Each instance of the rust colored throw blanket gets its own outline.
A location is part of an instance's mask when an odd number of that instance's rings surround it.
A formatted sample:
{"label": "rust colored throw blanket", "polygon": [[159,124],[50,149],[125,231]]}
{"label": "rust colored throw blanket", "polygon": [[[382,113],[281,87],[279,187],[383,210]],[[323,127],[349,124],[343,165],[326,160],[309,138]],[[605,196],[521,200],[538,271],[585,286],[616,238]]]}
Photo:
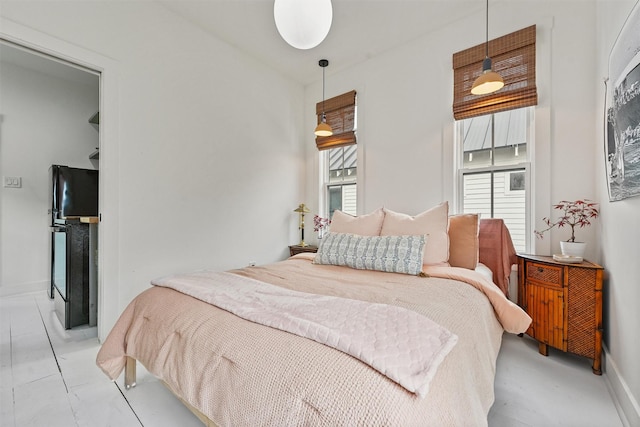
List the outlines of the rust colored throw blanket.
{"label": "rust colored throw blanket", "polygon": [[[484,293],[475,287],[457,280],[350,269],[346,267],[312,264],[313,254],[301,254],[281,262],[231,272],[287,289],[317,294],[399,306],[425,316],[458,336],[458,341],[439,366],[429,386],[429,392],[423,400],[361,361],[345,353],[309,339],[243,319],[231,313],[174,290],[155,286],[143,292],[129,304],[104,342],[97,356],[97,365],[112,379],[117,379],[124,367],[127,356],[137,359],[151,373],[165,382],[173,392],[219,426],[425,426],[486,426],[488,412],[494,400],[495,364],[504,330],[493,306]],[[518,312],[508,307],[505,311],[517,316]]]}
{"label": "rust colored throw blanket", "polygon": [[502,219],[492,218],[490,219],[481,219],[479,229],[479,261],[491,269],[494,274],[494,281],[508,298],[509,295],[509,279],[512,265],[517,263],[516,252],[508,229]]}

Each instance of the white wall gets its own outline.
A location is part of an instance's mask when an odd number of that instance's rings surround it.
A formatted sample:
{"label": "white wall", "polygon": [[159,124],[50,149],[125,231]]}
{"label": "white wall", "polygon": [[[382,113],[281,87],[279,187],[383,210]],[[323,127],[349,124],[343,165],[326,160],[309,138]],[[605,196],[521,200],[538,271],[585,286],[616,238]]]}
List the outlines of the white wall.
{"label": "white wall", "polygon": [[[598,55],[595,48],[604,37],[610,45],[633,1],[621,2],[601,1],[596,9],[596,1],[518,2],[491,3],[490,39],[533,24],[537,24],[537,82],[539,101],[536,112],[533,183],[533,218],[536,228],[543,227],[542,218],[553,214],[552,204],[563,199],[589,198],[601,203],[602,217],[592,228],[579,230],[579,237],[588,242],[587,258],[605,266],[608,278],[605,291],[605,342],[609,350],[606,369],[617,366],[618,374],[612,381],[625,382],[619,387],[621,398],[635,403],[635,413],[640,392],[640,370],[637,360],[640,349],[637,334],[640,318],[634,303],[639,301],[638,270],[640,232],[638,210],[640,198],[609,205],[603,176],[604,166],[602,140],[602,74],[600,67],[608,54],[608,44]],[[452,54],[481,42],[484,34],[484,16],[473,16],[339,73],[327,68],[328,98],[355,88],[358,94],[359,196],[359,213],[366,213],[383,206],[415,215],[443,200],[454,199],[453,176]],[[317,152],[314,147],[312,133],[315,122],[314,110],[321,91],[320,83],[306,88],[305,111],[308,203],[312,211],[317,210],[318,190]],[[567,240],[566,230],[554,231],[542,240],[534,240],[535,254],[559,253],[559,240]],[[596,31],[596,25],[600,20],[601,9],[607,10],[604,30]]]}
{"label": "white wall", "polygon": [[87,121],[98,109],[98,77],[95,76],[93,84],[79,83],[39,72],[2,61],[0,65],[0,175],[22,177],[22,188],[0,188],[0,272],[0,295],[45,288],[50,285],[50,240],[49,191],[50,187],[48,170],[52,163],[91,169],[96,168],[88,158],[98,145],[98,131]]}
{"label": "white wall", "polygon": [[303,188],[298,179],[304,167],[300,148],[303,98],[303,87],[205,33],[153,2],[10,2],[2,5],[2,17],[8,21],[0,30],[26,34],[40,44],[57,46],[92,57],[106,58],[108,81],[102,102],[111,107],[101,118],[101,186],[105,180],[108,197],[107,206],[101,206],[100,244],[104,261],[101,265],[101,295],[108,304],[100,313],[99,336],[104,338],[121,310],[156,276],[202,268],[223,269],[246,266],[250,261],[265,263],[283,259],[288,253],[287,246],[297,239],[295,208],[302,200]]}
{"label": "white wall", "polygon": [[[353,89],[358,91],[358,140],[363,152],[359,158],[358,173],[362,177],[359,195],[363,214],[383,205],[393,209],[415,214],[444,200],[449,200],[453,206],[453,171],[452,54],[482,42],[484,33],[484,15],[469,17],[345,71],[333,73],[328,68],[326,80],[330,83],[328,97]],[[542,218],[552,214],[551,204],[564,198],[595,198],[595,179],[592,168],[594,152],[585,148],[585,141],[593,141],[595,129],[595,95],[592,89],[595,55],[592,49],[581,49],[581,44],[594,46],[595,42],[595,5],[594,1],[574,2],[536,2],[519,1],[492,4],[489,38],[497,37],[533,24],[537,24],[537,82],[539,101],[536,111],[535,146],[532,150],[537,168],[533,172],[535,195],[533,216],[538,228],[543,227]],[[308,178],[309,203],[316,198],[317,154],[314,149],[312,138],[308,137],[307,148]],[[562,230],[552,232],[549,237],[534,243],[538,253],[559,252],[559,240],[568,238]],[[308,129],[314,126],[313,111],[321,89],[317,84],[307,87],[305,123]],[[595,229],[580,230],[585,241],[595,240]],[[597,251],[596,243],[588,249],[588,257],[595,260]]]}
{"label": "white wall", "polygon": [[[269,262],[285,255],[285,246],[298,237],[291,211],[302,200],[317,212],[318,186],[317,154],[312,134],[315,123],[315,105],[321,94],[320,82],[303,89],[156,6],[145,2],[3,3],[2,16],[58,39],[67,40],[111,59],[117,65],[118,94],[106,93],[106,97],[117,98],[117,130],[105,142],[116,141],[114,160],[105,167],[118,172],[109,182],[117,197],[117,225],[107,237],[116,242],[117,254],[107,267],[115,281],[102,284],[108,291],[116,293],[118,311],[147,284],[149,279],[162,274],[204,267],[229,268],[252,261]],[[550,204],[562,198],[591,198],[602,203],[603,218],[582,237],[591,243],[587,257],[604,265],[608,276],[605,294],[605,340],[609,350],[605,370],[617,366],[618,390],[637,405],[640,387],[637,363],[638,295],[638,199],[607,204],[603,177],[601,129],[601,66],[612,40],[630,8],[630,1],[517,1],[492,2],[491,38],[534,24],[538,25],[537,71],[539,104],[536,109],[535,192],[534,216],[537,226],[552,212]],[[359,179],[358,200],[363,214],[381,206],[414,214],[453,197],[452,53],[482,42],[484,33],[483,12],[338,73],[327,68],[327,98],[355,88],[358,92]],[[555,232],[535,245],[538,253],[555,253],[564,234]],[[276,111],[285,112],[286,120],[277,119]],[[294,179],[306,172],[306,181]]]}
{"label": "white wall", "polygon": [[595,134],[596,143],[594,148],[595,162],[593,166],[595,173],[598,199],[602,201],[600,225],[600,251],[603,265],[606,269],[604,302],[605,306],[604,325],[604,334],[608,355],[606,363],[607,374],[631,426],[640,425],[640,366],[638,362],[640,355],[640,340],[638,339],[640,326],[640,311],[637,306],[640,296],[640,222],[640,196],[611,203],[607,202],[608,198],[604,165],[603,130],[603,107],[605,103],[603,79],[609,76],[608,66],[610,53],[614,43],[626,19],[637,0],[627,0],[614,3],[600,0],[598,4],[598,39],[597,50],[598,54],[596,75],[592,84],[597,97],[596,105],[600,108],[596,115],[597,130]]}

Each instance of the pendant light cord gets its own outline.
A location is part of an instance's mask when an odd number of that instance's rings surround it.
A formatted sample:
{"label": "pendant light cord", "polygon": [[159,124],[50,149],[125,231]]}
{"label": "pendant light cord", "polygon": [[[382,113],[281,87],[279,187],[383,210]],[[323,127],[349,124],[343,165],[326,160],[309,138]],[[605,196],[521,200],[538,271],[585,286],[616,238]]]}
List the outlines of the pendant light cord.
{"label": "pendant light cord", "polygon": [[329,61],[326,59],[321,59],[318,63],[319,66],[322,67],[322,114],[319,122],[314,132],[317,137],[325,137],[333,135],[333,131],[331,127],[327,122],[326,118],[325,105],[325,68],[329,65]]}
{"label": "pendant light cord", "polygon": [[325,69],[329,64],[328,60],[324,59],[321,59],[318,64],[322,69],[323,78],[322,83],[322,121],[326,123],[325,110]]}
{"label": "pendant light cord", "polygon": [[487,58],[489,57],[488,52],[488,18],[489,20],[488,6],[489,0],[486,0],[486,21],[485,19],[486,25],[486,50],[485,55]]}
{"label": "pendant light cord", "polygon": [[326,122],[325,111],[325,68],[327,67],[322,67],[323,73],[323,86],[322,84],[323,90],[323,118]]}

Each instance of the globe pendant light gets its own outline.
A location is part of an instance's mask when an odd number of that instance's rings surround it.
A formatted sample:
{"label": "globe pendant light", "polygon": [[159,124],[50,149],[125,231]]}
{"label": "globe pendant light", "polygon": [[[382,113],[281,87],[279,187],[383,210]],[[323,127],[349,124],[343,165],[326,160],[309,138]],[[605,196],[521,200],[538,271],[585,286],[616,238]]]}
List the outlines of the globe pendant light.
{"label": "globe pendant light", "polygon": [[472,86],[471,93],[475,95],[481,95],[491,93],[500,89],[504,86],[504,82],[501,76],[496,72],[492,71],[492,61],[488,54],[489,41],[488,38],[488,0],[487,0],[486,5],[486,46],[485,58],[483,61],[483,66],[482,73],[474,82]]}
{"label": "globe pendant light", "polygon": [[310,49],[320,44],[326,37],[330,29],[332,21],[332,7],[331,0],[274,0],[274,18],[277,29],[283,39],[290,45],[298,49]]}
{"label": "globe pendant light", "polygon": [[324,106],[325,96],[325,69],[329,63],[327,59],[321,59],[319,62],[319,66],[322,67],[323,73],[323,85],[322,83],[323,91],[322,100],[323,100],[321,121],[316,127],[314,132],[316,136],[324,137],[334,135],[331,126],[326,122],[326,118]]}

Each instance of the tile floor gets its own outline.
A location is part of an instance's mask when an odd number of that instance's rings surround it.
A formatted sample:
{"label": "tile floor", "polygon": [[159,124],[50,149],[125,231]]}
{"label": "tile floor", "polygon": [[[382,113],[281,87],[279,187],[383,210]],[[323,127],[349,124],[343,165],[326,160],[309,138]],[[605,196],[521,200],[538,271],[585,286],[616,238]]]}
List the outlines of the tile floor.
{"label": "tile floor", "polygon": [[[0,426],[7,427],[45,426],[50,427],[146,426],[151,427],[178,426],[182,427],[201,426],[200,422],[155,379],[139,365],[137,387],[124,391],[122,377],[116,382],[110,382],[95,365],[94,360],[99,347],[95,328],[81,327],[68,331],[63,329],[55,315],[52,303],[43,292],[0,298]],[[534,340],[506,334],[498,361],[496,380],[496,401],[489,414],[489,426],[494,427],[547,426],[613,427],[622,426],[603,377],[592,375],[589,360],[550,350],[550,357],[539,356]]]}

